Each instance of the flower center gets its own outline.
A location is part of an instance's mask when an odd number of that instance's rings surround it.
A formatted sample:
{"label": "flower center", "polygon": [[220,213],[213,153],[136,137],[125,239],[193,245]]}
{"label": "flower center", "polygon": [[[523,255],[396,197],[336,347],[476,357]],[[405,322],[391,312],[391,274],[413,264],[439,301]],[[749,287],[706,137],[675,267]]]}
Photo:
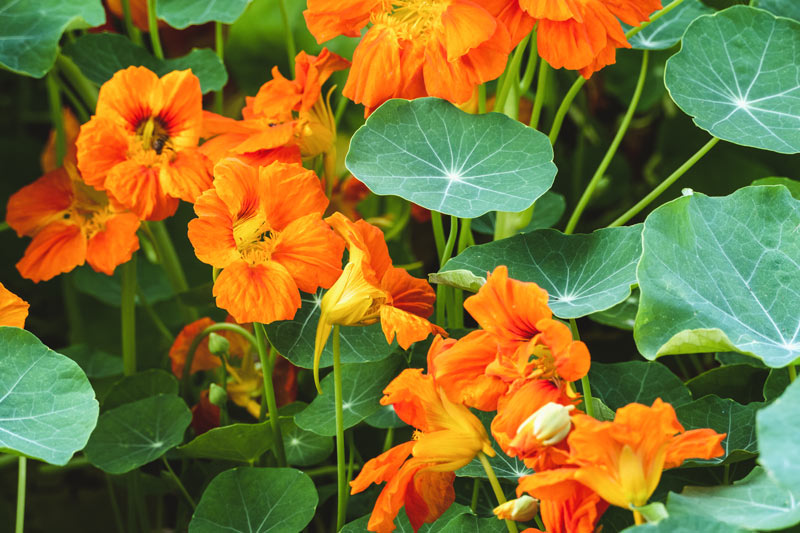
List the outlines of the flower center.
{"label": "flower center", "polygon": [[136,135],[140,142],[143,150],[147,151],[152,150],[159,157],[165,149],[173,151],[172,143],[166,126],[162,120],[158,117],[149,117],[143,120],[136,126]]}
{"label": "flower center", "polygon": [[372,23],[383,23],[393,28],[401,39],[414,40],[427,39],[433,29],[441,26],[441,17],[450,4],[452,0],[392,0],[393,9],[392,13],[381,13],[373,17]]}
{"label": "flower center", "polygon": [[233,230],[234,239],[241,258],[253,265],[267,263],[277,242],[277,232],[273,231],[269,223],[261,213],[255,213],[239,219],[234,223]]}

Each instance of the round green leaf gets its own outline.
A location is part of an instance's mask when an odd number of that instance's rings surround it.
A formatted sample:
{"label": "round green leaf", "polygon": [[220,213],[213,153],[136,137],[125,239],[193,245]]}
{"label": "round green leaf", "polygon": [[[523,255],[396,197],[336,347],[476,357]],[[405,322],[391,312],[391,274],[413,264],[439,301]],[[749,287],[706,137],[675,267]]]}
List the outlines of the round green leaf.
{"label": "round green leaf", "polygon": [[658,522],[635,526],[624,529],[622,533],[696,533],[700,532],[707,533],[746,533],[747,530],[735,527],[728,524],[710,519],[703,516],[691,515],[693,516],[672,516]]}
{"label": "round green leaf", "polygon": [[121,357],[110,354],[102,350],[91,347],[85,344],[76,344],[60,350],[62,354],[67,356],[79,365],[89,378],[102,378],[116,376],[122,374],[123,368]]}
{"label": "round green leaf", "polygon": [[711,428],[718,433],[727,433],[726,437],[722,442],[722,446],[725,452],[722,456],[707,460],[692,460],[688,462],[694,465],[704,465],[727,464],[752,458],[758,453],[758,447],[755,428],[755,421],[756,413],[763,404],[753,403],[745,405],[740,404],[730,399],[723,399],[714,395],[710,395],[675,408],[678,418],[686,430],[707,428]]}
{"label": "round green leaf", "polygon": [[75,452],[83,448],[97,422],[99,408],[92,387],[78,364],[68,358],[49,349],[32,334],[22,329],[10,327],[0,327],[0,451],[23,455],[58,465],[65,465]]}
{"label": "round green leaf", "polygon": [[288,464],[295,466],[309,466],[322,462],[330,456],[334,449],[334,440],[328,436],[319,435],[313,432],[305,430],[297,426],[293,419],[287,419],[281,418],[281,426],[285,451]]}
{"label": "round green leaf", "polygon": [[195,0],[158,0],[156,8],[157,17],[165,21],[174,28],[183,29],[191,25],[202,24],[213,21],[217,21],[227,24],[231,24],[236,21],[243,12],[251,0],[206,0],[202,5],[202,10]]}
{"label": "round green leaf", "polygon": [[191,422],[191,413],[182,399],[174,395],[160,394],[120,406],[110,410],[101,415],[85,449],[85,453],[89,462],[98,468],[112,474],[123,474],[157,459],[167,451],[176,446],[182,441],[184,432]]}
{"label": "round green leaf", "polygon": [[385,429],[403,427],[407,425],[399,418],[391,405],[387,405],[385,406],[381,406],[372,414],[367,417],[364,421],[367,425],[377,428]]}
{"label": "round green leaf", "polygon": [[754,7],[758,7],[769,11],[776,15],[789,18],[800,21],[800,4],[795,0],[752,0],[750,4]]}
{"label": "round green leaf", "polygon": [[[383,390],[399,372],[403,364],[403,357],[395,356],[378,362],[351,364],[343,364],[341,369],[343,394],[342,399],[344,429],[354,426],[373,413],[380,407],[379,401]],[[306,409],[295,415],[295,422],[300,428],[325,436],[336,435],[334,391],[334,376],[332,371],[321,382],[323,393],[317,396]]]}
{"label": "round green leaf", "polygon": [[[482,422],[489,436],[492,446],[496,453],[495,457],[489,457],[489,462],[498,478],[512,480],[515,482],[521,477],[532,474],[534,471],[527,467],[521,460],[507,456],[502,450],[492,435],[490,426],[494,416],[493,412],[472,411]],[[460,477],[479,478],[488,478],[485,470],[480,460],[476,457],[467,465],[456,471],[456,476]]]}
{"label": "round green leaf", "polygon": [[257,468],[241,467],[223,472],[214,478],[205,490],[189,525],[189,533],[218,533],[222,531],[248,533],[265,533],[270,532],[291,533],[301,531],[313,518],[318,501],[318,496],[313,482],[308,476],[297,470],[289,468]]}
{"label": "round green leaf", "polygon": [[254,424],[248,424],[240,423],[214,428],[198,436],[190,442],[177,448],[178,452],[187,457],[233,461],[252,463],[272,447],[273,435],[268,422]]}
{"label": "round green leaf", "polygon": [[399,196],[429,209],[465,218],[474,218],[494,210],[518,212],[527,208],[551,187],[556,173],[551,145],[545,135],[499,113],[475,115],[461,111],[447,101],[434,98],[421,98],[411,101],[394,99],[384,103],[353,136],[346,159],[346,167],[376,194]]}
{"label": "round green leaf", "polygon": [[129,39],[117,34],[101,33],[84,35],[64,47],[63,53],[72,59],[86,77],[98,84],[102,84],[111,79],[115,72],[131,66],[143,66],[162,76],[172,71],[190,69],[200,79],[202,93],[219,90],[227,83],[227,74],[224,65],[215,52],[209,49],[194,49],[187,55],[182,57],[160,60],[151,55],[143,48],[134,44]]}
{"label": "round green leaf", "polygon": [[610,409],[615,410],[630,403],[635,402],[650,406],[657,397],[676,407],[689,403],[692,399],[690,393],[681,380],[665,366],[659,363],[651,363],[640,361],[631,361],[627,362],[607,364],[592,362],[589,375],[593,394],[605,403]]}
{"label": "round green leaf", "polygon": [[[698,398],[713,394],[725,398],[729,398],[743,404],[761,401],[763,394],[763,387],[769,371],[766,367],[757,367],[752,364],[742,363],[725,365],[707,370],[685,382],[693,397]],[[755,358],[743,355],[753,361],[760,363],[761,361]]]}
{"label": "round green leaf", "polygon": [[712,13],[715,11],[698,0],[684,0],[682,4],[643,29],[633,36],[629,41],[633,48],[644,50],[664,50],[670,48],[679,42],[690,23],[700,16]]}
{"label": "round green leaf", "polygon": [[800,153],[800,30],[800,23],[786,18],[778,18],[766,11],[744,6],[735,6],[712,15],[703,16],[694,21],[685,33],[681,50],[666,63],[665,83],[675,103],[691,116],[699,127],[722,139],[738,144],[785,153]]}
{"label": "round green leaf", "polygon": [[102,401],[103,412],[125,404],[160,394],[168,394],[177,395],[179,389],[178,380],[171,374],[161,369],[149,369],[122,378],[114,384]]}
{"label": "round green leaf", "polygon": [[[800,431],[797,421],[797,408],[800,403],[800,380],[795,380],[778,399],[757,414],[756,422],[760,453],[759,462],[764,466],[771,476],[788,489],[800,496],[800,464],[797,459],[800,455]],[[800,499],[797,504],[800,513]]]}
{"label": "round green leaf", "polygon": [[736,351],[758,356],[770,367],[782,367],[797,357],[800,346],[800,316],[797,312],[797,303],[800,296],[800,277],[797,273],[800,254],[800,201],[794,199],[783,186],[745,187],[726,197],[712,198],[699,194],[680,198],[658,208],[646,219],[643,235],[643,254],[637,270],[641,296],[634,332],[638,349],[649,360],[661,355],[701,352]]}
{"label": "round green leaf", "polygon": [[446,263],[439,275],[447,271],[466,269],[483,278],[498,265],[508,265],[510,278],[535,282],[548,292],[550,309],[560,318],[576,318],[607,309],[629,297],[632,285],[636,283],[635,268],[641,252],[641,225],[603,229],[587,235],[567,235],[555,230],[544,229],[469,248]]}
{"label": "round green leaf", "polygon": [[100,0],[41,0],[29,1],[19,0],[17,1],[5,1],[0,8],[0,64],[13,71],[37,78],[44,76],[52,67],[58,53],[58,43],[64,31],[68,29],[77,29],[100,25],[105,22],[105,11]]}
{"label": "round green leaf", "polygon": [[[323,291],[313,294],[301,293],[302,307],[297,312],[293,320],[276,322],[266,325],[268,335],[278,351],[295,365],[304,368],[312,368],[316,330],[320,315],[320,305]],[[379,323],[368,326],[342,327],[340,331],[341,339],[341,362],[346,363],[357,363],[375,361],[387,358],[396,348],[396,343],[388,344]],[[321,369],[333,365],[332,341],[328,341],[320,360]]]}

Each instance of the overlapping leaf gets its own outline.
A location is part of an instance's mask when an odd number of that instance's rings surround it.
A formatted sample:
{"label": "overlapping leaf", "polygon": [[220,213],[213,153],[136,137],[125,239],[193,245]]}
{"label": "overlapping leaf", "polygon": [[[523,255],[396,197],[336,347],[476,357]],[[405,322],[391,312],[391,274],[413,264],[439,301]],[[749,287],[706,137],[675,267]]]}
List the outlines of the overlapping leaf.
{"label": "overlapping leaf", "polygon": [[800,22],[800,4],[795,0],[752,0],[751,5],[757,7],[767,10],[778,16],[791,18]]}
{"label": "overlapping leaf", "polygon": [[556,173],[551,145],[545,135],[503,115],[496,113],[477,115],[462,112],[447,101],[434,98],[422,98],[411,101],[390,100],[381,106],[353,136],[346,160],[346,167],[376,194],[399,196],[429,209],[465,218],[474,218],[494,210],[517,212],[524,210],[551,187]]}
{"label": "overlapping leaf", "polygon": [[795,504],[798,511],[798,522],[800,522],[800,465],[797,460],[800,455],[800,430],[797,421],[797,408],[800,403],[800,380],[795,380],[784,392],[781,396],[770,405],[759,412],[757,416],[757,431],[761,455],[758,460],[768,471],[771,477],[798,496],[798,500]]}
{"label": "overlapping leaf", "polygon": [[795,358],[800,347],[800,316],[797,312],[797,302],[800,297],[800,278],[797,274],[800,263],[800,201],[793,199],[786,188],[778,186],[744,188],[727,197],[711,198],[698,194],[678,199],[658,208],[646,220],[643,236],[644,250],[637,272],[641,294],[634,335],[639,351],[650,360],[660,355],[699,352],[736,351],[758,356],[770,367],[782,367]]}
{"label": "overlapping leaf", "polygon": [[709,395],[678,407],[675,412],[686,430],[706,428],[710,428],[719,433],[727,433],[726,437],[722,442],[722,446],[725,452],[723,456],[707,460],[692,460],[693,464],[726,464],[754,457],[758,452],[755,423],[757,410],[763,405],[754,403],[743,405],[729,399],[722,399],[717,396]]}
{"label": "overlapping leaf", "polygon": [[684,0],[680,5],[647,26],[628,40],[634,49],[651,50],[662,50],[670,48],[679,42],[689,24],[700,16],[715,12],[699,0]]}
{"label": "overlapping leaf", "polygon": [[[489,436],[492,446],[496,453],[495,457],[489,457],[489,462],[497,477],[503,479],[509,479],[516,482],[520,477],[531,474],[534,472],[518,459],[510,457],[505,454],[492,436],[490,426],[495,413],[473,411],[483,424]],[[482,464],[478,458],[475,458],[467,465],[456,471],[456,475],[460,477],[483,478],[488,477]]]}
{"label": "overlapping leaf", "polygon": [[252,0],[207,0],[200,4],[193,0],[159,0],[156,5],[157,17],[165,21],[174,28],[183,29],[191,25],[202,24],[213,21],[217,21],[228,24],[235,22]]}
{"label": "overlapping leaf", "polygon": [[622,533],[696,533],[700,532],[707,533],[745,533],[746,530],[732,526],[726,523],[717,521],[701,516],[692,515],[690,516],[672,516],[658,522],[635,526],[624,529]]}
{"label": "overlapping leaf", "polygon": [[268,422],[254,424],[248,424],[240,423],[214,428],[198,436],[193,440],[177,449],[182,455],[189,457],[243,462],[251,464],[272,447],[273,435]]}
{"label": "overlapping leaf", "polygon": [[178,380],[171,374],[161,369],[150,369],[120,378],[102,400],[102,407],[104,412],[122,405],[160,394],[168,394],[177,395],[179,389]]}
{"label": "overlapping leaf", "polygon": [[593,362],[589,374],[593,395],[602,400],[610,409],[615,410],[632,402],[651,405],[656,398],[660,398],[676,407],[692,402],[689,390],[684,386],[683,382],[666,367],[658,363],[650,363],[639,361],[631,361],[619,363],[607,364]]}

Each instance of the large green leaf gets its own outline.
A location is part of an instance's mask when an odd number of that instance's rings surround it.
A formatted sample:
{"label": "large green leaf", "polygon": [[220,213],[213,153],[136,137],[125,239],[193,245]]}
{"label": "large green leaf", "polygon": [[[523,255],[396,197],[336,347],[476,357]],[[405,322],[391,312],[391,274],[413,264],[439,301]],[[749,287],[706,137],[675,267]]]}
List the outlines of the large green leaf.
{"label": "large green leaf", "polygon": [[[294,364],[303,368],[312,368],[316,329],[320,314],[320,306],[322,291],[315,294],[301,293],[302,307],[297,312],[293,320],[272,322],[266,326],[268,335],[278,351]],[[379,323],[363,327],[341,327],[341,362],[346,363],[357,363],[382,360],[386,358],[394,351],[396,344],[388,345]],[[333,365],[332,343],[329,339],[320,360],[320,368]]]}
{"label": "large green leaf", "polygon": [[155,58],[143,48],[134,44],[129,39],[117,34],[101,33],[99,34],[86,34],[65,46],[64,54],[69,56],[88,78],[98,84],[104,84],[118,71],[131,66],[144,66],[161,77],[171,71],[190,69],[200,79],[202,93],[219,90],[227,83],[227,73],[223,63],[211,49],[195,49],[185,56],[162,60]]}
{"label": "large green leaf", "polygon": [[671,493],[668,499],[668,511],[671,516],[704,516],[733,526],[751,530],[763,530],[768,531],[784,529],[800,522],[800,493],[790,491],[779,485],[761,467],[756,467],[748,476],[733,485],[717,487],[688,487],[680,494]]}
{"label": "large green leaf", "polygon": [[633,334],[639,350],[648,360],[667,354],[724,351],[735,351],[755,355],[772,367],[783,367],[796,357],[800,344],[800,317],[797,312],[797,302],[800,295],[800,278],[797,274],[800,255],[800,203],[782,186],[744,187],[727,197],[711,198],[698,193],[680,198],[658,208],[645,221],[643,254],[637,270],[640,287],[640,305]]}
{"label": "large green leaf", "polygon": [[[433,524],[423,524],[418,531],[414,531],[404,510],[401,510],[394,521],[395,528],[395,533],[438,533],[451,522],[462,515],[471,513],[470,508],[454,502]],[[370,515],[366,515],[345,525],[342,529],[340,533],[365,533],[367,527]]]}
{"label": "large green leaf", "polygon": [[710,395],[675,408],[678,418],[686,430],[706,428],[710,428],[719,433],[727,433],[726,437],[722,442],[722,446],[725,451],[725,455],[708,460],[691,460],[692,464],[726,464],[751,458],[758,454],[758,447],[755,428],[755,421],[756,413],[762,404],[753,403],[745,405],[740,404],[730,399],[722,399],[717,396]]}
{"label": "large green leaf", "polygon": [[32,334],[22,329],[0,326],[0,451],[23,455],[59,465],[66,464],[75,452],[83,448],[97,422],[99,408],[92,388],[86,376],[76,362],[49,349]]}
{"label": "large green leaf", "polygon": [[287,419],[281,418],[281,428],[288,465],[299,466],[308,466],[322,462],[330,456],[334,448],[334,440],[329,436],[319,435],[313,432],[305,430],[297,426],[293,419]]}
{"label": "large green leaf", "polygon": [[179,389],[178,380],[171,374],[161,369],[149,369],[122,378],[114,384],[102,401],[102,409],[106,411],[122,405],[160,394],[177,394]]}
{"label": "large green leaf", "polygon": [[441,528],[436,530],[441,533],[472,533],[476,532],[489,533],[501,533],[507,530],[505,522],[494,517],[482,518],[470,513],[464,513],[454,518]]}
{"label": "large green leaf", "polygon": [[592,363],[589,375],[593,394],[605,403],[610,409],[615,410],[632,402],[651,405],[656,398],[660,398],[676,407],[689,403],[692,399],[689,391],[684,385],[682,381],[665,366],[658,363],[651,363],[640,361],[631,361],[611,364]]}
{"label": "large green leaf", "polygon": [[176,449],[183,455],[189,457],[243,462],[251,464],[272,447],[273,435],[268,422],[252,424],[240,423],[214,428],[198,436],[188,443]]}
{"label": "large green leaf", "polygon": [[[341,368],[343,420],[345,430],[355,425],[380,408],[379,402],[383,390],[399,372],[404,360],[399,355],[378,362],[351,364],[343,364]],[[323,393],[317,396],[308,407],[295,416],[295,422],[301,428],[321,435],[332,436],[336,434],[334,391],[334,376],[332,371],[321,382]]]}
{"label": "large green leaf", "polygon": [[795,180],[783,177],[767,177],[758,179],[752,182],[752,185],[782,185],[787,188],[795,199],[800,200],[800,181]]}
{"label": "large green leaf", "polygon": [[122,405],[108,411],[101,415],[85,449],[85,453],[90,463],[104,471],[114,474],[123,474],[159,458],[168,450],[178,445],[182,441],[184,432],[191,422],[192,414],[182,399],[177,396],[168,394],[160,394]]}
{"label": "large green leaf", "polygon": [[429,209],[465,218],[475,218],[487,212],[498,210],[516,212],[524,210],[551,187],[556,173],[552,148],[546,136],[504,115],[496,113],[477,115],[465,113],[446,101],[434,98],[421,98],[411,101],[391,99],[373,113],[352,138],[346,161],[347,168],[376,194],[399,196]]}
{"label": "large green leaf", "polygon": [[222,531],[248,533],[284,532],[293,533],[301,531],[313,518],[318,501],[318,496],[313,482],[308,476],[297,470],[289,468],[257,468],[241,467],[223,472],[214,478],[205,490],[189,525],[189,533],[218,533]]}
{"label": "large green leaf", "polygon": [[751,5],[757,7],[767,10],[778,16],[791,18],[800,22],[800,4],[795,0],[752,0]]}
{"label": "large green leaf", "polygon": [[662,50],[670,48],[679,42],[690,23],[700,16],[707,14],[714,13],[714,10],[708,7],[699,0],[684,0],[682,4],[643,29],[633,36],[629,41],[633,48],[645,50]]}
{"label": "large green leaf", "polygon": [[624,529],[622,533],[735,533],[745,533],[746,530],[732,526],[728,524],[710,519],[702,516],[690,515],[692,516],[671,516],[663,520],[638,526],[634,526]]}
{"label": "large green leaf", "polygon": [[68,29],[79,29],[103,24],[105,20],[105,13],[101,0],[71,0],[67,2],[60,0],[7,0],[0,4],[0,64],[13,71],[38,78],[44,76],[54,64],[58,51],[58,43],[64,31]]}
{"label": "large green leaf", "polygon": [[157,17],[165,21],[174,28],[183,29],[191,25],[203,24],[208,22],[215,21],[231,24],[237,20],[252,0],[207,0],[200,5],[194,0],[158,0],[156,9]]}
{"label": "large green leaf", "polygon": [[[764,367],[759,368],[750,364],[739,363],[730,364],[708,370],[686,381],[686,385],[694,398],[701,398],[707,395],[716,395],[722,398],[732,399],[742,404],[761,401],[763,397],[763,387],[769,371]],[[750,357],[754,362],[760,360]]]}
{"label": "large green leaf", "polygon": [[555,315],[562,318],[576,318],[609,308],[631,296],[631,286],[636,284],[635,268],[641,253],[641,225],[603,229],[587,235],[567,235],[551,229],[539,230],[486,244],[470,247],[444,265],[443,271],[466,269],[482,277],[499,265],[507,265],[510,278],[535,282],[548,292],[550,307]]}
{"label": "large green leaf", "polygon": [[[800,402],[800,380],[795,380],[778,399],[757,414],[756,423],[760,452],[759,462],[767,469],[771,477],[775,479],[784,486],[800,496],[800,464],[797,460],[800,456],[800,426],[797,421],[798,409]],[[800,510],[800,500],[797,504]]]}
{"label": "large green leaf", "polygon": [[770,402],[781,396],[790,383],[790,379],[787,368],[781,369],[771,369],[769,374],[764,384],[763,395],[765,401]]}
{"label": "large green leaf", "polygon": [[695,123],[715,136],[733,143],[785,153],[800,153],[800,23],[786,18],[778,18],[766,11],[744,6],[735,6],[715,14],[700,17],[691,24],[684,35],[682,49],[667,62],[665,77],[666,86],[677,105],[693,118]]}
{"label": "large green leaf", "polygon": [[[496,453],[495,457],[489,457],[489,462],[498,478],[512,480],[516,482],[520,477],[532,474],[533,470],[529,469],[523,462],[518,459],[507,456],[502,450],[492,435],[490,426],[495,413],[478,411],[473,410],[473,412],[482,422],[489,436],[492,446]],[[487,474],[480,460],[476,457],[467,465],[456,471],[456,475],[460,477],[481,478],[488,478]]]}

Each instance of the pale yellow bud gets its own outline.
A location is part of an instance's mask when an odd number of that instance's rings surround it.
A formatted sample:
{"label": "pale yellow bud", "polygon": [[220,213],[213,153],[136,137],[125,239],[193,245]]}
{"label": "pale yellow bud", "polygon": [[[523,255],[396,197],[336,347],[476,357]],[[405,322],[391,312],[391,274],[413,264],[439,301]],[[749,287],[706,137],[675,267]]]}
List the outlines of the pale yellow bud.
{"label": "pale yellow bud", "polygon": [[517,521],[522,522],[526,522],[533,519],[539,511],[539,501],[527,495],[523,496],[500,505],[493,510],[494,514],[500,519]]}
{"label": "pale yellow bud", "polygon": [[524,431],[532,432],[535,438],[545,446],[550,446],[561,442],[570,432],[572,425],[570,417],[570,412],[575,408],[572,405],[566,406],[552,402],[550,402],[539,409],[525,420],[518,428],[517,435]]}

